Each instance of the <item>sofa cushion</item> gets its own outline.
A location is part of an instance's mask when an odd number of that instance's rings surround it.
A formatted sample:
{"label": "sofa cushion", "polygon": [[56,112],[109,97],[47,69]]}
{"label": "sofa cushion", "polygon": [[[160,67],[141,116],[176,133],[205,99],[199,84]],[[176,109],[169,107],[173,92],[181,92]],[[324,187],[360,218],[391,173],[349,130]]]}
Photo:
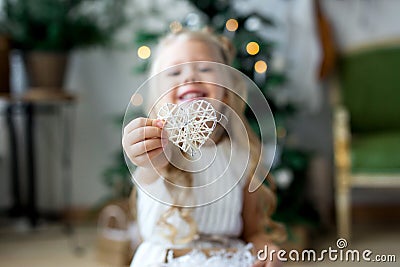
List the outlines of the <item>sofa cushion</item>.
{"label": "sofa cushion", "polygon": [[344,56],[341,61],[340,68],[340,73],[343,102],[350,113],[350,117],[351,131],[361,133],[361,132],[386,131],[400,131],[400,50],[400,46],[393,46],[384,48],[361,51]]}
{"label": "sofa cushion", "polygon": [[352,172],[357,173],[363,172],[364,173],[389,173],[400,172],[400,132],[385,132],[381,133],[358,135],[353,135],[351,148],[352,162]]}

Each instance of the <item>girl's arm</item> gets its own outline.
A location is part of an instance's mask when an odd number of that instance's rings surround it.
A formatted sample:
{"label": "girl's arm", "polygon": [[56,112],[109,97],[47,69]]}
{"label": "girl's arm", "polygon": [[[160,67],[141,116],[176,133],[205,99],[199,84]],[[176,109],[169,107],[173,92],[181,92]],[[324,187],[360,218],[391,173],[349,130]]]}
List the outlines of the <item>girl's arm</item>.
{"label": "girl's arm", "polygon": [[[254,255],[258,256],[257,255],[258,251],[262,250],[264,251],[266,245],[268,248],[268,253],[272,250],[278,251],[279,249],[269,238],[265,232],[261,223],[263,219],[262,213],[263,211],[259,204],[260,203],[259,198],[262,197],[260,188],[254,192],[250,193],[248,189],[249,182],[247,183],[243,190],[243,208],[242,212],[243,226],[243,230],[242,237],[245,242],[253,243],[254,247]],[[253,267],[274,267],[282,265],[275,257],[272,261],[268,256],[267,260],[262,262],[258,261]]]}

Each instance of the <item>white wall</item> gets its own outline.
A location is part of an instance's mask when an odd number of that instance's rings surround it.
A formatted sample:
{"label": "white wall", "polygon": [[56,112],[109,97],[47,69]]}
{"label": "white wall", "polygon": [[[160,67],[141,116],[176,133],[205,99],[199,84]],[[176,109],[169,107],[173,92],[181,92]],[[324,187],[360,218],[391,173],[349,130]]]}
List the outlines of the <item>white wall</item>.
{"label": "white wall", "polygon": [[70,70],[67,83],[67,88],[73,88],[78,97],[73,152],[73,205],[90,205],[104,195],[106,190],[102,183],[102,172],[110,163],[113,154],[120,149],[122,125],[118,128],[113,121],[116,115],[123,115],[132,94],[144,80],[144,76],[134,75],[133,68],[137,62],[136,51],[108,51],[97,49],[99,50],[80,51],[73,54],[70,64]]}
{"label": "white wall", "polygon": [[387,40],[400,39],[400,29],[399,25],[400,19],[399,15],[400,7],[400,1],[396,0],[343,0],[339,1],[323,0],[322,5],[324,11],[327,15],[333,27],[337,44],[341,50],[347,50],[371,43]]}

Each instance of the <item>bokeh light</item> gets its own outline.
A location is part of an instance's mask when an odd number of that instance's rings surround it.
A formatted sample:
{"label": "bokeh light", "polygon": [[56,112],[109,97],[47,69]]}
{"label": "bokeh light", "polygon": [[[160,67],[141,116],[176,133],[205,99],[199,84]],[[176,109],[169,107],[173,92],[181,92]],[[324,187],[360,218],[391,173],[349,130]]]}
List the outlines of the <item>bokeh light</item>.
{"label": "bokeh light", "polygon": [[149,47],[144,45],[144,46],[139,47],[137,53],[139,58],[144,59],[146,59],[150,57],[151,53],[151,49]]}
{"label": "bokeh light", "polygon": [[134,106],[141,106],[143,102],[143,98],[141,94],[137,93],[135,94],[133,94],[131,98],[131,104]]}
{"label": "bokeh light", "polygon": [[262,73],[266,72],[267,68],[267,65],[265,61],[261,60],[260,60],[255,63],[254,68],[257,73]]}
{"label": "bokeh light", "polygon": [[237,30],[238,28],[238,21],[235,19],[229,19],[228,21],[227,19],[226,25],[226,29],[229,31],[233,32]]}
{"label": "bokeh light", "polygon": [[257,42],[252,41],[247,44],[246,49],[247,53],[251,55],[256,55],[259,51],[260,50],[259,46]]}

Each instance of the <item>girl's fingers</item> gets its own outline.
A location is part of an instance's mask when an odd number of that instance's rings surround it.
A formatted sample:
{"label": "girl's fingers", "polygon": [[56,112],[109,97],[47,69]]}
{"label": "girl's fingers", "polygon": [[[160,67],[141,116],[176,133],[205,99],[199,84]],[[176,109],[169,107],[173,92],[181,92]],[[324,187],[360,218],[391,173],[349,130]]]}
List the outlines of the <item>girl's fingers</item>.
{"label": "girl's fingers", "polygon": [[139,142],[143,141],[147,139],[157,138],[161,138],[161,135],[162,131],[160,128],[152,126],[145,126],[147,127],[142,127],[135,129],[123,137],[123,141],[126,145],[130,146]]}
{"label": "girl's fingers", "polygon": [[140,155],[135,158],[135,163],[138,165],[147,165],[152,162],[150,161],[159,155],[163,152],[163,148],[161,147],[156,149],[155,149],[147,153],[145,153]]}
{"label": "girl's fingers", "polygon": [[125,126],[124,131],[124,135],[128,134],[129,133],[138,128],[144,127],[147,126],[152,126],[162,128],[164,123],[163,122],[162,120],[145,118],[141,117],[139,118],[137,118],[131,121]]}
{"label": "girl's fingers", "polygon": [[162,144],[163,140],[161,137],[162,131],[163,126],[164,128],[164,121],[156,119],[140,118],[136,118],[127,124],[124,130],[122,140],[122,145],[126,153],[132,162],[138,166],[147,165],[151,162],[153,158],[159,155],[163,152]]}
{"label": "girl's fingers", "polygon": [[130,154],[132,157],[136,157],[139,156],[144,153],[149,153],[153,150],[155,149],[162,148],[162,142],[160,138],[156,138],[154,139],[150,139],[140,142],[137,143],[131,146],[130,147]]}
{"label": "girl's fingers", "polygon": [[153,122],[153,120],[151,119],[140,117],[135,119],[134,119],[127,124],[124,128],[124,135],[125,135],[138,128],[146,126],[152,126]]}

